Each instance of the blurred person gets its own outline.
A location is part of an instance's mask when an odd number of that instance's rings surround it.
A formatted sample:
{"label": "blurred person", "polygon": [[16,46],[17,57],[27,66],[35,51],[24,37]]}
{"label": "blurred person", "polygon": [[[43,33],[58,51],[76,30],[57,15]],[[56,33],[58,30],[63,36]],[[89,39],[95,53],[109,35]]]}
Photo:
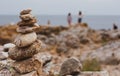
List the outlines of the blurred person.
{"label": "blurred person", "polygon": [[72,22],[72,18],[71,13],[68,13],[67,20],[69,26],[71,26]]}

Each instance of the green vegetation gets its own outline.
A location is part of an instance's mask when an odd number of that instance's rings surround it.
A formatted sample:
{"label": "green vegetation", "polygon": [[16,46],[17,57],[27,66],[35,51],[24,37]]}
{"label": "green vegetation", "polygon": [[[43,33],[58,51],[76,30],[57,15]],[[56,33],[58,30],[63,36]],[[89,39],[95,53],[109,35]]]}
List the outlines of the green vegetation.
{"label": "green vegetation", "polygon": [[101,69],[101,67],[99,61],[96,60],[98,59],[90,59],[92,60],[88,59],[83,62],[83,67],[82,71],[100,71]]}

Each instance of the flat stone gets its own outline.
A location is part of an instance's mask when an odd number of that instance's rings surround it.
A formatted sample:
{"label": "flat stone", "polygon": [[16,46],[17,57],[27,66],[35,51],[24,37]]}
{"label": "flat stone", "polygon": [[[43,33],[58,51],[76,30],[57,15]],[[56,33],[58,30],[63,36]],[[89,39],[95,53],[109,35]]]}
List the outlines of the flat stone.
{"label": "flat stone", "polygon": [[37,37],[37,36],[35,32],[30,32],[32,33],[23,34],[19,34],[14,41],[14,44],[18,47],[25,47],[30,45],[36,41]]}
{"label": "flat stone", "polygon": [[63,63],[60,70],[60,76],[73,75],[79,75],[77,74],[81,73],[82,65],[78,59],[74,58],[70,58],[65,61]]}
{"label": "flat stone", "polygon": [[34,19],[34,17],[30,14],[26,14],[24,15],[20,15],[20,18],[24,21],[28,21]]}
{"label": "flat stone", "polygon": [[32,20],[26,21],[21,21],[16,24],[20,27],[25,26],[34,26],[34,24],[38,22],[37,21],[34,17]]}
{"label": "flat stone", "polygon": [[20,13],[20,15],[28,14],[33,10],[29,9],[25,9],[27,10],[22,10]]}
{"label": "flat stone", "polygon": [[8,53],[9,57],[14,60],[21,60],[32,57],[34,55],[40,52],[41,46],[41,41],[37,40],[33,43],[33,44],[27,47],[22,48],[16,47],[10,49]]}
{"label": "flat stone", "polygon": [[25,26],[23,27],[18,27],[17,30],[18,33],[23,33],[23,34],[32,32],[38,28],[40,26],[27,27],[29,26]]}
{"label": "flat stone", "polygon": [[29,59],[21,61],[17,61],[13,63],[13,67],[17,72],[21,74],[25,74],[29,73],[33,71],[39,71],[37,70],[41,69],[41,63],[38,61],[32,58]]}

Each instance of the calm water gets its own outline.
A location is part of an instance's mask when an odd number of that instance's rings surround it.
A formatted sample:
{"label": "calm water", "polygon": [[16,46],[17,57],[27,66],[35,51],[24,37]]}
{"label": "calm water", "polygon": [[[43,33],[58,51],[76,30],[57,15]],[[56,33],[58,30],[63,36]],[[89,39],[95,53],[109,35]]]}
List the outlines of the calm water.
{"label": "calm water", "polygon": [[[88,23],[91,28],[98,29],[108,29],[112,28],[113,23],[116,23],[120,28],[120,16],[108,16],[104,15],[106,16],[84,16],[83,21],[84,22]],[[40,16],[41,15],[37,16],[36,16],[38,20],[38,23],[42,25],[43,24],[47,24],[48,20],[50,20],[51,24],[54,25],[62,25],[66,26],[67,25],[66,16],[62,15],[56,16],[58,15],[44,15]],[[19,21],[20,21],[19,16],[9,15],[0,15],[0,25],[3,25],[11,23],[15,23]],[[77,16],[73,16],[73,23],[76,23],[77,21]]]}

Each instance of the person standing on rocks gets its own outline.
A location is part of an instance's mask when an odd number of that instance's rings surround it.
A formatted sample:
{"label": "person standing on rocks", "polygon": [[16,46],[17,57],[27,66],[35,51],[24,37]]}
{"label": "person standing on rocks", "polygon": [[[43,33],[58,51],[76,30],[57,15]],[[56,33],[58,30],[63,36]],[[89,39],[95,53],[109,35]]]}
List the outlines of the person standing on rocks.
{"label": "person standing on rocks", "polygon": [[79,11],[78,18],[78,23],[79,25],[82,21],[83,16],[81,11]]}
{"label": "person standing on rocks", "polygon": [[67,20],[69,26],[71,26],[72,22],[72,18],[71,13],[68,13]]}
{"label": "person standing on rocks", "polygon": [[47,25],[50,26],[51,24],[50,20],[48,20]]}
{"label": "person standing on rocks", "polygon": [[113,26],[113,30],[117,30],[118,28],[118,27],[114,22]]}

